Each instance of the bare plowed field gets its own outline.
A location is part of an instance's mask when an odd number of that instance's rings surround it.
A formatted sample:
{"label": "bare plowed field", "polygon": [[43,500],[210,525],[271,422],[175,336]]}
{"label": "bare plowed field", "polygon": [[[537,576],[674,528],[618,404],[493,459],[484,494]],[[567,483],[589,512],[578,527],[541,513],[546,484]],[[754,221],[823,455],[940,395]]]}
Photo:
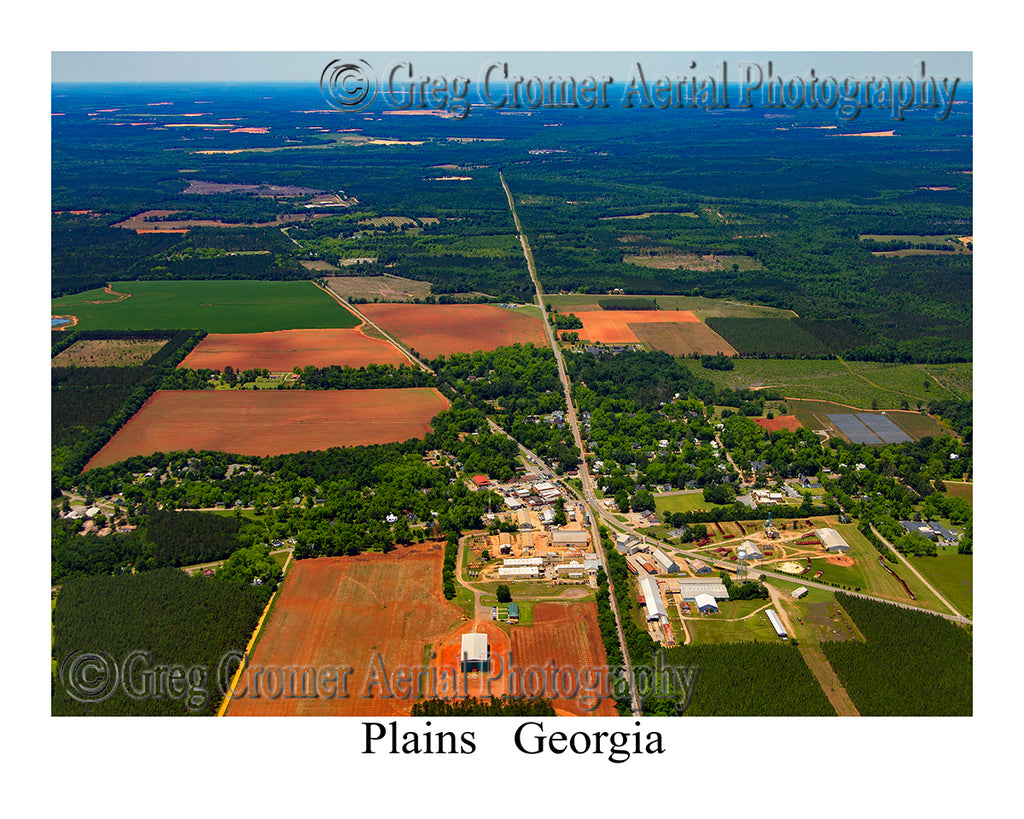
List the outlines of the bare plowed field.
{"label": "bare plowed field", "polygon": [[[554,679],[550,689],[546,687],[541,696],[554,699],[554,708],[561,714],[573,715],[616,716],[612,700],[605,698],[596,703],[587,698],[594,695],[595,685],[583,673],[603,675],[607,662],[597,622],[596,604],[590,601],[578,603],[537,602],[533,610],[534,624],[530,627],[512,627],[513,675],[518,670],[522,675],[523,693],[530,694],[537,690],[532,684],[540,675],[530,671],[538,668],[547,684]],[[512,693],[521,693],[511,679]],[[554,671],[550,670],[553,661]]]}
{"label": "bare plowed field", "polygon": [[133,456],[172,451],[210,450],[247,455],[271,455],[344,446],[377,444],[421,438],[428,432],[431,418],[450,404],[435,388],[410,388],[402,389],[311,391],[302,390],[268,391],[157,391],[87,465],[87,469],[119,462]]}
{"label": "bare plowed field", "polygon": [[676,324],[687,323],[701,324],[699,320],[692,311],[648,310],[617,310],[613,311],[584,311],[577,315],[583,323],[583,328],[579,331],[581,338],[596,342],[612,344],[634,344],[640,341],[630,327],[635,324],[658,323]]}
{"label": "bare plowed field", "polygon": [[763,418],[754,418],[755,423],[767,432],[773,432],[781,430],[795,431],[802,426],[795,416],[789,415],[778,415],[771,419]]}
{"label": "bare plowed field", "polygon": [[410,361],[391,344],[379,339],[369,338],[357,329],[292,330],[247,334],[210,334],[179,364],[181,368],[223,370],[226,365],[237,370],[251,368],[265,368],[273,372],[291,371],[294,367],[339,365],[357,368],[370,364],[406,365]]}
{"label": "bare plowed field", "polygon": [[653,349],[663,351],[674,356],[688,355],[692,353],[703,355],[736,355],[735,349],[704,323],[683,322],[685,323],[634,323],[629,325],[629,329],[633,332],[639,341],[650,345]]}
{"label": "bare plowed field", "polygon": [[[415,700],[413,683],[429,651],[462,615],[459,608],[441,597],[441,573],[444,543],[430,542],[385,553],[298,561],[290,570],[226,714],[230,716],[407,716]],[[430,694],[429,675],[419,677],[421,690]],[[409,683],[402,682],[407,672]]]}
{"label": "bare plowed field", "polygon": [[546,343],[540,320],[533,315],[516,310],[477,304],[453,305],[378,304],[359,305],[360,311],[404,344],[429,359],[458,352],[488,351],[518,342],[542,345]]}

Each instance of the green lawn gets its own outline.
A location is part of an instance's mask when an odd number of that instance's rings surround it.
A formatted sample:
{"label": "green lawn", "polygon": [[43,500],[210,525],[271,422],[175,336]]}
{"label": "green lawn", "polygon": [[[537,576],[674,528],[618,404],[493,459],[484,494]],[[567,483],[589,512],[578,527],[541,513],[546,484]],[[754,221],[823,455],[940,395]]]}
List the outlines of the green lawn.
{"label": "green lawn", "polygon": [[[686,625],[690,632],[692,643],[725,643],[758,641],[778,643],[779,639],[765,614],[761,612],[745,619],[740,619],[765,606],[770,606],[770,600],[731,601],[723,600],[719,602],[719,613],[710,615],[694,617],[686,620]],[[681,642],[683,638],[679,635],[676,642]]]}
{"label": "green lawn", "polygon": [[973,609],[973,560],[971,555],[948,554],[930,557],[907,556],[912,565],[964,616],[971,618]]}
{"label": "green lawn", "polygon": [[[730,506],[730,504],[718,504],[705,502],[701,490],[694,493],[670,495],[655,495],[656,511],[660,514],[675,512],[685,512],[701,510],[708,510],[725,506]],[[717,529],[711,523],[708,528],[717,534]]]}
{"label": "green lawn", "polygon": [[[356,327],[359,323],[356,317],[309,281],[136,281],[111,283],[115,292],[131,294],[129,298],[115,302],[100,289],[52,300],[51,312],[56,315],[77,315],[79,329],[203,329],[212,333],[249,333],[296,329],[318,329]],[[103,301],[98,304],[87,303],[95,300]]]}

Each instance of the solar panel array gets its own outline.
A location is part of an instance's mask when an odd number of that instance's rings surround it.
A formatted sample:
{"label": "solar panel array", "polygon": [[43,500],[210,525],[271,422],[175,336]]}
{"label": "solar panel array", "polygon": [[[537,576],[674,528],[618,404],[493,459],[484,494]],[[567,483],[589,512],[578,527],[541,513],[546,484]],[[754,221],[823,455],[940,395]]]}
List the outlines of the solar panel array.
{"label": "solar panel array", "polygon": [[863,413],[855,414],[835,414],[826,416],[853,443],[875,445],[910,442],[914,440],[897,426],[886,416]]}

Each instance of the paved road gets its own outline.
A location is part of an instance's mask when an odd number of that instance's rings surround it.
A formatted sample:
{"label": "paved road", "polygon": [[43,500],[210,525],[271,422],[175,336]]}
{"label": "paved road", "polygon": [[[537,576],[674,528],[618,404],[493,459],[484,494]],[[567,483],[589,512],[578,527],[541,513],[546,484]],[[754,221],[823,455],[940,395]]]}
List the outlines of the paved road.
{"label": "paved road", "polygon": [[892,544],[877,531],[872,524],[871,530],[882,543],[887,546],[908,569],[934,594],[936,598],[952,612],[958,620],[968,622],[959,611],[948,602],[916,569]]}
{"label": "paved road", "polygon": [[[576,446],[581,454],[579,473],[583,488],[584,500],[592,511],[591,517],[592,537],[598,557],[607,574],[607,560],[599,532],[600,506],[593,490],[593,486],[585,460],[582,456],[584,448],[575,407],[572,399],[571,388],[563,357],[548,316],[542,287],[537,274],[530,246],[515,209],[512,195],[503,174],[499,171],[499,177],[506,195],[534,287],[549,345],[553,351],[564,392],[567,410],[566,415]],[[634,678],[613,586],[609,576],[610,602],[615,619],[619,642],[623,650],[624,661],[629,677]],[[641,716],[641,706],[634,686],[631,691],[632,700],[631,709],[634,716]]]}

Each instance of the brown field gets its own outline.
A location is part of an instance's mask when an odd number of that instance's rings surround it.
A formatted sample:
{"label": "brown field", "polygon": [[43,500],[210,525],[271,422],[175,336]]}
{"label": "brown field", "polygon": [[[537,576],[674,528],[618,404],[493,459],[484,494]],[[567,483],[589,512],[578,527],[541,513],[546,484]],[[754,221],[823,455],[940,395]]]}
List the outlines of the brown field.
{"label": "brown field", "polygon": [[755,423],[767,432],[773,432],[781,430],[795,431],[802,426],[795,416],[789,415],[776,415],[773,419],[761,418],[754,418]]}
{"label": "brown field", "polygon": [[382,299],[389,302],[396,301],[410,301],[415,298],[424,298],[430,295],[431,289],[430,283],[388,275],[380,276],[326,276],[325,281],[328,289],[341,298]]}
{"label": "brown field", "polygon": [[[575,603],[537,602],[533,609],[534,624],[530,627],[512,627],[513,668],[522,669],[524,693],[531,694],[526,670],[531,668],[544,669],[554,662],[555,671],[573,668],[575,680],[582,680],[582,669],[604,670],[608,666],[597,622],[597,608],[593,601]],[[554,707],[559,714],[574,715],[613,716],[617,713],[611,699],[601,699],[598,703],[588,702],[585,695],[588,691],[582,690],[575,696],[554,696]],[[555,684],[555,691],[547,692],[562,695],[571,694],[573,690],[572,681],[567,674],[565,681]],[[587,688],[584,680],[581,689]]]}
{"label": "brown field", "polygon": [[584,326],[578,332],[582,338],[592,341],[613,344],[630,344],[641,343],[629,325],[645,323],[700,323],[693,311],[679,310],[617,310],[615,311],[585,311],[578,315]]}
{"label": "brown field", "polygon": [[73,366],[92,367],[109,366],[135,366],[143,364],[167,343],[166,339],[81,339],[62,351],[52,359],[52,367]]}
{"label": "brown field", "polygon": [[261,456],[345,446],[377,444],[421,438],[429,431],[430,419],[450,404],[435,388],[409,388],[405,389],[337,390],[320,391],[284,390],[157,391],[123,427],[87,464],[86,469],[109,465],[137,455],[195,449]]}
{"label": "brown field", "polygon": [[518,342],[545,345],[544,333],[540,320],[533,315],[491,305],[467,304],[461,305],[359,304],[359,310],[404,344],[430,360],[442,355],[461,352],[488,351]]}
{"label": "brown field", "polygon": [[[432,667],[435,671],[438,682],[436,693],[440,698],[463,697],[470,696],[481,700],[492,696],[499,697],[507,693],[507,665],[512,654],[509,637],[502,628],[491,621],[465,622],[448,633],[438,642],[433,650]],[[461,637],[468,633],[483,633],[487,635],[491,666],[487,673],[477,672],[462,675],[461,670]]]}
{"label": "brown field", "polygon": [[711,328],[702,322],[664,323],[634,323],[628,326],[638,340],[657,350],[663,351],[675,356],[687,355],[693,353],[704,355],[736,355],[735,349]]}
{"label": "brown field", "polygon": [[[445,544],[438,541],[401,548],[387,554],[371,554],[297,561],[289,572],[250,659],[248,671],[241,678],[237,696],[227,708],[228,716],[407,716],[415,699],[400,690],[402,669],[416,675],[430,656],[429,649],[461,618],[461,610],[441,596],[441,571]],[[318,694],[314,697],[289,696],[289,690],[282,685],[283,668],[309,668],[307,692]],[[291,693],[301,693],[299,681],[292,685]],[[420,688],[430,694],[426,676]],[[330,669],[341,669],[332,680]],[[384,679],[389,690],[376,683]]]}
{"label": "brown field", "polygon": [[[249,224],[224,222],[219,220],[201,219],[162,221],[178,211],[168,210],[147,210],[118,223],[112,226],[133,230],[139,233],[186,233],[191,227],[210,226],[225,228],[240,227],[256,227],[279,226],[283,224],[317,218],[318,214],[282,214],[274,221]],[[147,217],[157,217],[151,221],[147,221]]]}
{"label": "brown field", "polygon": [[371,364],[409,364],[409,360],[390,343],[364,335],[359,328],[341,329],[305,329],[246,334],[210,334],[179,364],[181,368],[222,370],[227,365],[235,369],[264,368],[273,372],[288,372],[295,367],[336,365],[356,368]]}

